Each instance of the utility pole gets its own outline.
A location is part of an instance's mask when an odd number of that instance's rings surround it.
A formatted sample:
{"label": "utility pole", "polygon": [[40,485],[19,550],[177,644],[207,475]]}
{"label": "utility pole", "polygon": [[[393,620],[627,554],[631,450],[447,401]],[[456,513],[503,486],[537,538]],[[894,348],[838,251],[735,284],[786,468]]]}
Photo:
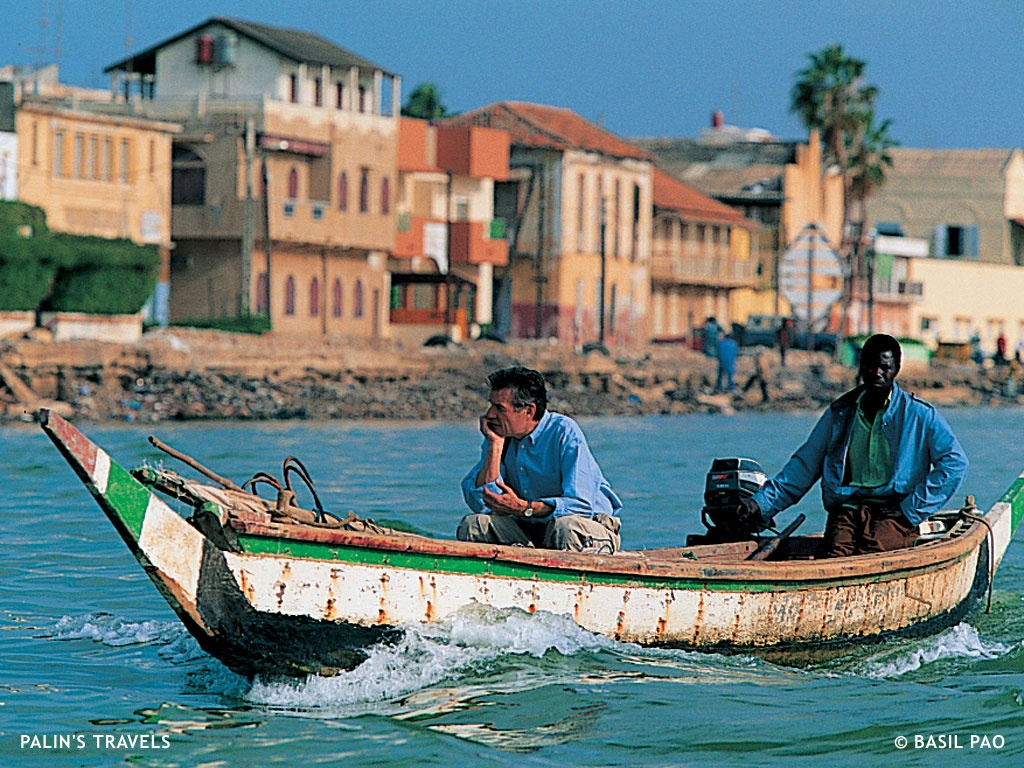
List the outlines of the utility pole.
{"label": "utility pole", "polygon": [[251,315],[251,287],[252,255],[254,243],[253,178],[254,149],[255,145],[253,119],[247,119],[245,123],[244,149],[245,153],[245,191],[243,227],[241,250],[241,283],[239,295],[239,312],[242,317]]}

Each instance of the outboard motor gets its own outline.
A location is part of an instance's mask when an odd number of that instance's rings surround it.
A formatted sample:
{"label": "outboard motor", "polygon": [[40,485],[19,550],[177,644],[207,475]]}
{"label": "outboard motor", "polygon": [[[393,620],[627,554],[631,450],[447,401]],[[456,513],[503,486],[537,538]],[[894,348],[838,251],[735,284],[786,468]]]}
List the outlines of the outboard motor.
{"label": "outboard motor", "polygon": [[760,464],[749,458],[720,458],[714,460],[706,478],[702,519],[708,530],[706,538],[709,542],[724,542],[749,540],[767,529],[759,519],[752,517],[741,517],[737,511],[741,500],[753,496],[764,484],[767,478]]}

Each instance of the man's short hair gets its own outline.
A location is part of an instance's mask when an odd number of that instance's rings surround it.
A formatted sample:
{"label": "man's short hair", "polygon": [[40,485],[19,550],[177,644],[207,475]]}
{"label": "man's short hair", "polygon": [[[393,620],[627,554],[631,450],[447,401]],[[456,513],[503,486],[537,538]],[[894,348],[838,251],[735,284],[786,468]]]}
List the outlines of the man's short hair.
{"label": "man's short hair", "polygon": [[488,383],[492,391],[511,389],[511,401],[514,408],[519,411],[531,403],[536,404],[536,415],[538,419],[544,414],[547,404],[546,382],[542,374],[538,371],[521,366],[513,366],[494,371],[488,377]]}
{"label": "man's short hair", "polygon": [[883,352],[892,352],[897,367],[900,367],[902,354],[899,342],[893,337],[887,334],[876,334],[867,339],[862,348],[860,356],[860,368],[870,361],[877,361]]}

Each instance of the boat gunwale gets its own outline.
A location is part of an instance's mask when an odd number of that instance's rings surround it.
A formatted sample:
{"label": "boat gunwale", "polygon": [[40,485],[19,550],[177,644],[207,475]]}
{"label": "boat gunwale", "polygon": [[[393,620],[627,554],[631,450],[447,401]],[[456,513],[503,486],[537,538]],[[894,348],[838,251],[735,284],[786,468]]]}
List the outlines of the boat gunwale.
{"label": "boat gunwale", "polygon": [[[908,549],[823,560],[772,561],[676,559],[644,556],[644,550],[628,550],[611,556],[457,541],[425,537],[366,533],[281,523],[267,523],[230,519],[229,526],[241,536],[286,543],[290,541],[341,548],[493,562],[560,572],[578,573],[581,578],[601,576],[649,579],[675,579],[705,582],[840,583],[851,579],[886,581],[950,566],[968,556],[983,544],[987,532],[981,523],[976,522],[960,535],[953,538],[927,542]],[[303,558],[291,552],[252,552],[246,554]],[[333,563],[344,562],[332,557],[323,561]],[[680,547],[680,553],[700,547]]]}

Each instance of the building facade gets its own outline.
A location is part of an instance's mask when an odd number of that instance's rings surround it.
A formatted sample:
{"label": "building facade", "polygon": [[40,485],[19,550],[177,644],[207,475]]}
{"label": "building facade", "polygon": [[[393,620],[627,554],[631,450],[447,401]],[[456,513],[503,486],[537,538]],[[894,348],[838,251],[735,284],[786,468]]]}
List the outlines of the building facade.
{"label": "building facade", "polygon": [[274,331],[293,334],[338,334],[365,337],[387,336],[389,283],[387,259],[394,246],[400,79],[382,68],[315,35],[222,17],[215,17],[110,67],[113,91],[121,95],[120,107],[131,113],[181,122],[185,129],[174,145],[172,164],[173,237],[171,319],[177,321],[268,314]]}
{"label": "building facade", "polygon": [[399,180],[396,199],[397,223],[395,245],[389,267],[392,281],[390,315],[393,336],[419,341],[441,333],[459,341],[493,329],[494,271],[508,266],[508,247],[505,238],[505,221],[494,216],[495,184],[509,179],[509,138],[506,132],[482,127],[435,126],[423,120],[402,117],[399,133]]}
{"label": "building facade", "polygon": [[500,102],[445,120],[444,125],[489,127],[507,131],[510,138],[510,182],[496,185],[495,214],[508,221],[509,268],[497,277],[496,327],[513,337],[553,339],[576,345],[620,345],[647,341],[650,337],[650,257],[653,181],[653,159],[645,152],[565,109],[519,102]]}
{"label": "building facade", "polygon": [[711,315],[726,328],[734,319],[739,320],[736,293],[754,291],[758,284],[758,224],[743,217],[738,211],[698,192],[658,169],[654,171],[653,200],[654,204],[651,271],[652,291],[652,335],[657,341],[692,337]]}

